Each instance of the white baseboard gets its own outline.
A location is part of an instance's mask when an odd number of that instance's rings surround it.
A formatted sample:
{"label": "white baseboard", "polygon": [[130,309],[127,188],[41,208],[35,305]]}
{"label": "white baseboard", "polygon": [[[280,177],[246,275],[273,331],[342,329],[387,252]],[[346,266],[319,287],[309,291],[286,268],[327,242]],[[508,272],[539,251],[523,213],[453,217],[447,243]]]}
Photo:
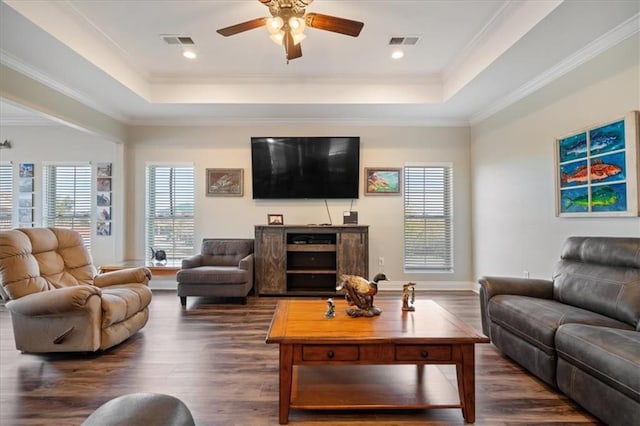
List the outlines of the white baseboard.
{"label": "white baseboard", "polygon": [[154,276],[149,282],[149,287],[153,290],[177,290],[177,282],[175,277],[164,277]]}
{"label": "white baseboard", "polygon": [[[460,281],[413,281],[416,283],[415,287],[415,291],[472,291],[477,292],[477,285],[472,282]],[[402,291],[402,285],[408,283],[405,281],[382,281],[378,283],[378,292],[389,291]]]}

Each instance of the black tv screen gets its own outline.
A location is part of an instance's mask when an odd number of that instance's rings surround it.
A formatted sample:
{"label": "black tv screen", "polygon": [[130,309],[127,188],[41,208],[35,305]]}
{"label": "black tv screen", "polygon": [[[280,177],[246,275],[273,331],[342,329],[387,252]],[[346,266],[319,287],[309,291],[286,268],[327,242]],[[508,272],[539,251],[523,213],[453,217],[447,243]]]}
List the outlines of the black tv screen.
{"label": "black tv screen", "polygon": [[359,137],[251,137],[252,163],[252,183],[254,199],[317,199],[358,198],[359,182]]}

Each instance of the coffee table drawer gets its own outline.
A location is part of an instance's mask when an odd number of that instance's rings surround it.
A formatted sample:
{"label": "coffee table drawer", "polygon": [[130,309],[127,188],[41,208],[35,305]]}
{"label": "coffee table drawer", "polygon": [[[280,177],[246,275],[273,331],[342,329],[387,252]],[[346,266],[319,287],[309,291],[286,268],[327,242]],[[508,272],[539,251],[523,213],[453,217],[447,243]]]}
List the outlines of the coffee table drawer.
{"label": "coffee table drawer", "polygon": [[451,360],[451,347],[444,345],[396,345],[395,350],[395,359],[398,361],[446,361]]}
{"label": "coffee table drawer", "polygon": [[302,348],[302,359],[305,361],[354,361],[359,359],[359,345],[338,345],[334,346],[320,345],[304,345]]}

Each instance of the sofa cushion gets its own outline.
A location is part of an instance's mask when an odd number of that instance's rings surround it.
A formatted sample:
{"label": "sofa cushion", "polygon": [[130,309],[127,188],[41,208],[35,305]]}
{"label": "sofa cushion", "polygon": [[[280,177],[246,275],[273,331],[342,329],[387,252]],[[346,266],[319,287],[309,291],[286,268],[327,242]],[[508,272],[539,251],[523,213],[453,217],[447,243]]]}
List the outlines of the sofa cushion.
{"label": "sofa cushion", "polygon": [[561,253],[561,260],[554,271],[554,298],[558,301],[602,314],[630,324],[636,327],[640,320],[640,247],[636,238],[588,237],[569,237],[563,246]]}
{"label": "sofa cushion", "polygon": [[634,328],[623,322],[589,311],[561,303],[555,300],[534,298],[535,297],[508,295],[499,295],[490,299],[488,307],[489,315],[492,321],[522,339],[539,348],[549,355],[554,355],[555,345],[554,341],[556,331],[560,325],[570,323],[578,323],[603,326],[630,330]]}
{"label": "sofa cushion", "polygon": [[556,334],[556,344],[558,356],[563,359],[633,399],[640,402],[640,332],[577,324],[568,324],[560,327]]}
{"label": "sofa cushion", "polygon": [[227,266],[202,266],[200,267],[185,269],[181,269],[176,276],[177,283],[202,283],[214,285],[219,284],[231,284],[235,283],[240,284],[247,283],[250,279],[250,272],[245,270],[238,269],[237,267]]}

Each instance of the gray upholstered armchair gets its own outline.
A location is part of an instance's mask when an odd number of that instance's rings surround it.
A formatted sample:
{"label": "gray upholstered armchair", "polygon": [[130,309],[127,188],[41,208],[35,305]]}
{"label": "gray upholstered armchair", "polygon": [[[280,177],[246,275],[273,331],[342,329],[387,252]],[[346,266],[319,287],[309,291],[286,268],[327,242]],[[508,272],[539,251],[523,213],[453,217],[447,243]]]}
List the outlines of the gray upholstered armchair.
{"label": "gray upholstered armchair", "polygon": [[182,260],[182,269],[178,272],[176,277],[178,284],[177,291],[182,305],[186,306],[186,296],[199,296],[238,297],[242,298],[242,304],[246,303],[246,297],[253,287],[254,265],[254,239],[203,239],[201,253]]}
{"label": "gray upholstered armchair", "polygon": [[151,274],[147,268],[136,268],[98,274],[87,249],[84,245],[80,234],[73,230],[58,228],[23,228],[0,232],[0,292],[11,315],[16,347],[23,352],[83,352],[104,350],[122,342],[142,328],[148,322],[152,294],[148,284]]}

